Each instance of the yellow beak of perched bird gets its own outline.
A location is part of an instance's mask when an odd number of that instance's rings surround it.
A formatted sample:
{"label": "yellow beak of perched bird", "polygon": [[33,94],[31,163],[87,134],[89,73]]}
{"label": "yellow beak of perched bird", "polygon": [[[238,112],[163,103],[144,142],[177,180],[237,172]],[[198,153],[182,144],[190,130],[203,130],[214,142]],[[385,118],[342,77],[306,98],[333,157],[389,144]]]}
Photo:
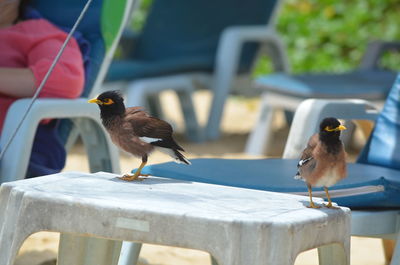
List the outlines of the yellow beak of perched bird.
{"label": "yellow beak of perched bird", "polygon": [[319,208],[319,206],[315,205],[312,200],[312,187],[323,187],[325,191],[328,201],[327,207],[334,208],[328,191],[328,188],[347,176],[346,155],[343,144],[340,138],[341,131],[346,130],[345,126],[341,125],[339,121],[335,118],[329,117],[331,118],[326,118],[320,123],[319,132],[313,135],[309,140],[307,146],[302,153],[300,160],[297,165],[298,171],[295,178],[304,180],[307,184],[310,200],[310,208]]}
{"label": "yellow beak of perched bird", "polygon": [[116,91],[108,91],[101,94],[96,98],[90,100],[87,102],[97,104],[100,109],[100,114],[102,122],[109,134],[113,143],[123,150],[133,155],[141,158],[142,162],[138,169],[133,175],[125,174],[121,179],[128,181],[137,180],[142,176],[141,171],[147,162],[149,154],[156,149],[167,154],[173,158],[178,163],[191,164],[180,151],[185,150],[177,144],[172,135],[173,131],[171,125],[160,119],[151,116],[140,107],[135,107],[125,108],[122,96]]}

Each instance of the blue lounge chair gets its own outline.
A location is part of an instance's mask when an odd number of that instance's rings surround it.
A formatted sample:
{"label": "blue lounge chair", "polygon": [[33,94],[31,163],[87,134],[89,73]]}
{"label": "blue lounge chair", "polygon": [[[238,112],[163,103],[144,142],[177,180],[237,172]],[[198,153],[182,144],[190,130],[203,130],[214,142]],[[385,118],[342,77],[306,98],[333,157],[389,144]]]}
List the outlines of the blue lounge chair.
{"label": "blue lounge chair", "polygon": [[246,145],[246,152],[250,154],[266,154],[272,139],[272,123],[276,109],[294,112],[298,105],[304,100],[310,98],[338,99],[353,98],[364,99],[381,105],[386,98],[388,92],[396,77],[396,73],[392,71],[380,67],[379,63],[382,56],[387,50],[400,50],[400,42],[388,42],[376,41],[370,43],[366,51],[363,59],[358,69],[349,72],[341,73],[315,73],[295,75],[284,72],[279,72],[264,76],[259,77],[255,82],[255,87],[264,91],[262,95],[262,100],[259,112],[259,117],[250,135]]}
{"label": "blue lounge chair", "polygon": [[[193,159],[191,167],[181,167],[172,163],[153,165],[145,167],[142,172],[157,176],[255,189],[308,195],[306,185],[301,181],[293,179],[296,169],[296,164],[308,138],[317,131],[319,122],[325,117],[332,116],[343,119],[354,120],[376,120],[375,127],[357,162],[348,164],[349,176],[333,187],[331,193],[332,199],[340,205],[352,208],[352,222],[351,233],[356,236],[373,237],[398,240],[399,230],[397,223],[400,209],[400,80],[399,75],[389,94],[382,111],[378,113],[371,104],[363,100],[330,100],[312,99],[304,101],[299,107],[295,114],[286,146],[283,159],[240,160],[212,159]],[[398,264],[400,260],[400,248],[397,244],[391,264]],[[312,195],[324,197],[323,191],[319,190]]]}
{"label": "blue lounge chair", "polygon": [[[126,86],[125,91],[128,106],[144,106],[149,107],[148,98],[152,102],[157,102],[151,106],[158,106],[157,97],[160,92],[168,90],[174,90],[179,97],[186,126],[186,134],[189,139],[197,141],[208,139],[216,139],[219,135],[219,129],[225,101],[229,93],[235,90],[242,94],[252,94],[249,75],[261,46],[270,53],[277,71],[286,71],[286,62],[281,61],[281,43],[273,28],[279,0],[264,1],[260,0],[253,0],[244,2],[239,0],[196,1],[174,0],[170,1],[154,0],[151,7],[143,29],[140,33],[130,34],[133,40],[129,46],[127,38],[122,40],[122,47],[130,51],[125,53],[124,59],[113,61],[106,79],[110,82],[124,81]],[[199,87],[204,87],[211,90],[213,97],[206,130],[204,134],[198,123],[192,100],[192,93]]]}

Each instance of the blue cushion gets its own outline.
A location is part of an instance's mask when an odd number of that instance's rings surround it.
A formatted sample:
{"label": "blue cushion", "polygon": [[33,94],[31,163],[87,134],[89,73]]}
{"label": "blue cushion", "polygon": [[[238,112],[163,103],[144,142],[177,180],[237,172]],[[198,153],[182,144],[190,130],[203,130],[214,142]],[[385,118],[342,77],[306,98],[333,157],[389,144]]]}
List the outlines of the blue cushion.
{"label": "blue cushion", "polygon": [[179,73],[200,71],[203,72],[212,72],[214,62],[214,58],[205,56],[203,57],[191,57],[180,59],[180,58],[158,61],[125,60],[117,60],[113,61],[107,74],[107,81],[131,80],[136,79],[175,74]]}
{"label": "blue cushion", "polygon": [[[146,166],[142,172],[151,175],[176,179],[208,183],[261,190],[280,192],[286,192],[307,195],[307,188],[304,182],[293,178],[296,172],[297,160],[287,159],[270,159],[248,160],[222,159],[191,159],[192,165],[188,166],[177,164],[173,162]],[[400,171],[388,168],[370,165],[356,163],[352,163],[348,165],[349,176],[332,187],[330,189],[332,200],[340,205],[354,208],[385,208],[400,207]],[[313,194],[324,197],[325,195],[321,188],[315,188]]]}
{"label": "blue cushion", "polygon": [[370,138],[367,146],[359,159],[359,162],[393,168],[394,169],[400,169],[400,74],[399,74],[388,96],[383,109],[379,115],[375,124],[375,126]]}
{"label": "blue cushion", "polygon": [[[183,0],[153,0],[144,27],[138,35],[131,53],[125,58],[133,63],[118,62],[110,67],[107,80],[111,81],[132,79],[194,71],[200,71],[213,72],[215,63],[215,58],[222,31],[230,26],[241,25],[267,25],[276,4],[277,0],[251,0],[244,2],[240,0],[223,0],[213,1],[193,0],[189,1]],[[258,49],[258,45],[254,43],[246,43],[243,48],[239,64],[239,73],[249,72]]]}
{"label": "blue cushion", "polygon": [[[140,60],[157,60],[176,57],[197,56],[208,56],[215,57],[216,52],[221,32],[228,26],[239,25],[260,25],[267,24],[277,1],[251,0],[244,2],[240,0],[221,0],[215,1],[193,0],[189,1],[183,0],[154,0],[137,44],[135,47],[133,57]],[[256,52],[256,46],[251,47],[247,47],[242,62],[249,66]]]}
{"label": "blue cushion", "polygon": [[264,88],[269,90],[305,98],[315,97],[320,98],[352,98],[375,99],[385,99],[397,75],[395,72],[380,70],[359,70],[346,73],[321,73],[298,75],[290,75],[279,73],[269,75],[258,78],[256,82],[257,86]]}

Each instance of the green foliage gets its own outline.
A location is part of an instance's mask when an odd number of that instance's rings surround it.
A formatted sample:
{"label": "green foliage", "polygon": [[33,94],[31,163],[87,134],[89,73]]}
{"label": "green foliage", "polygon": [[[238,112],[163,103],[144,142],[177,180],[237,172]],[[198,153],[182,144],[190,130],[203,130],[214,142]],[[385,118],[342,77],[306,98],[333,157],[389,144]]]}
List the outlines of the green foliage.
{"label": "green foliage", "polygon": [[[286,45],[293,72],[344,71],[357,67],[365,51],[368,42],[375,40],[395,40],[400,41],[400,3],[396,0],[357,0],[347,1],[325,0],[287,0],[283,2],[281,11],[278,17],[277,29]],[[386,55],[381,64],[388,68],[400,70],[400,53]],[[264,57],[256,70],[256,74],[271,72],[271,66]]]}

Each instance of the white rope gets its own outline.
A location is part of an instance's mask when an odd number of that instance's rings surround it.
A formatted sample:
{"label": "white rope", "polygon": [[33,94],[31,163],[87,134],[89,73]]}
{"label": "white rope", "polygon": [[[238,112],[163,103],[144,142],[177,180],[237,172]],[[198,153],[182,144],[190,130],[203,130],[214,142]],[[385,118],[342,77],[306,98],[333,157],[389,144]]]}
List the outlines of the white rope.
{"label": "white rope", "polygon": [[32,107],[38,96],[48,79],[53,70],[62,54],[65,48],[79,24],[86,12],[92,1],[93,0],[88,0],[81,12],[73,27],[69,33],[53,62],[39,86],[31,99],[30,104],[29,104],[27,109],[19,123],[1,151],[0,156],[0,161],[1,161],[5,153],[18,132]]}

